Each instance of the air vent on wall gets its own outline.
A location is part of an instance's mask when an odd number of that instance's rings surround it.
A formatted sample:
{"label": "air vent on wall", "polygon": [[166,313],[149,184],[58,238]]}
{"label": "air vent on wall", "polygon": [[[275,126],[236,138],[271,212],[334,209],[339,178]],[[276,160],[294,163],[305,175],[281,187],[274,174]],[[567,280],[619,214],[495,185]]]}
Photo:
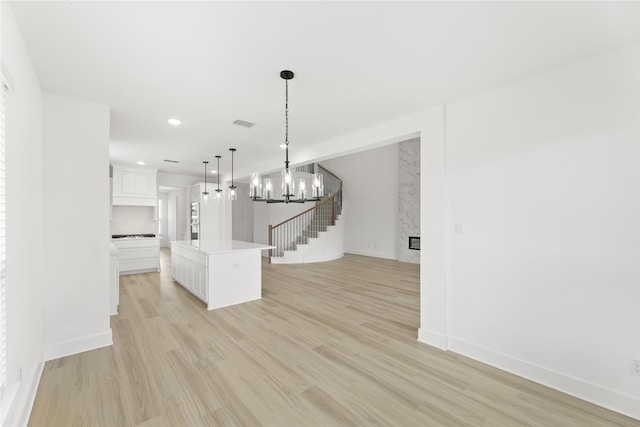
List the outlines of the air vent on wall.
{"label": "air vent on wall", "polygon": [[245,128],[250,128],[256,124],[254,123],[238,119],[233,122],[233,124],[240,126],[247,127]]}
{"label": "air vent on wall", "polygon": [[178,163],[180,162],[176,160],[164,159],[164,162],[173,163]]}

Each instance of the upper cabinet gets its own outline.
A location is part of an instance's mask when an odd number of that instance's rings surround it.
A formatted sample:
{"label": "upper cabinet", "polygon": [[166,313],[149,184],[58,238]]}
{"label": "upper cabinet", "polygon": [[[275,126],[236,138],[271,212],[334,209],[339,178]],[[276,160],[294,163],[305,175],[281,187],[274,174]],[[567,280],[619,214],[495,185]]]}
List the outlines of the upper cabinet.
{"label": "upper cabinet", "polygon": [[157,206],[157,169],[139,168],[113,164],[112,197],[112,205],[138,206]]}

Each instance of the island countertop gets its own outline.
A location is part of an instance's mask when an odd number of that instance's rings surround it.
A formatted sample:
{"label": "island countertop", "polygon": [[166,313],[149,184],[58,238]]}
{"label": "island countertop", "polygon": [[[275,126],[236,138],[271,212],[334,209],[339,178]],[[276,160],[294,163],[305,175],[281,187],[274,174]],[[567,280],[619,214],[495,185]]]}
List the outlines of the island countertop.
{"label": "island countertop", "polygon": [[234,252],[272,249],[276,247],[272,246],[255,243],[235,240],[234,240],[182,240],[178,241],[172,241],[171,243],[179,247],[195,250],[208,254],[213,254]]}

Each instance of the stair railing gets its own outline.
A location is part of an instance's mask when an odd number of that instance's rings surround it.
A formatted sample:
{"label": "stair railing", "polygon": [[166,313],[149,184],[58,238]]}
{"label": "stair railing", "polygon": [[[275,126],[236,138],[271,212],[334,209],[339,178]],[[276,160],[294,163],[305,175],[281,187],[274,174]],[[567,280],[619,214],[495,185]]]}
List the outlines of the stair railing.
{"label": "stair railing", "polygon": [[269,264],[272,257],[283,257],[286,250],[295,250],[298,244],[306,244],[309,238],[318,237],[318,232],[327,231],[327,227],[335,225],[336,218],[342,213],[342,194],[343,182],[339,177],[320,165],[316,165],[319,172],[323,174],[324,191],[330,195],[317,202],[315,206],[296,215],[274,226],[270,225],[268,231],[269,245],[277,248],[269,250]]}

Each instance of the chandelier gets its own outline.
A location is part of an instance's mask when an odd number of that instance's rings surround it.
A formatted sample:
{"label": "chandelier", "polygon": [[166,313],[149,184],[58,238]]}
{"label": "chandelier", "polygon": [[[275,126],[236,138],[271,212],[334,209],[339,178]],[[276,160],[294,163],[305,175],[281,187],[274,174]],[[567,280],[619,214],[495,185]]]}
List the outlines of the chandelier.
{"label": "chandelier", "polygon": [[285,80],[285,143],[285,166],[282,172],[282,189],[281,198],[274,198],[274,193],[272,179],[266,176],[263,181],[257,172],[251,173],[250,180],[249,197],[254,201],[263,201],[267,203],[303,203],[307,201],[318,201],[322,199],[323,193],[323,178],[322,174],[311,174],[310,193],[308,193],[306,177],[298,177],[298,183],[293,172],[290,168],[288,130],[289,123],[288,116],[288,81],[294,78],[294,73],[288,70],[284,70],[280,72],[280,77]]}

